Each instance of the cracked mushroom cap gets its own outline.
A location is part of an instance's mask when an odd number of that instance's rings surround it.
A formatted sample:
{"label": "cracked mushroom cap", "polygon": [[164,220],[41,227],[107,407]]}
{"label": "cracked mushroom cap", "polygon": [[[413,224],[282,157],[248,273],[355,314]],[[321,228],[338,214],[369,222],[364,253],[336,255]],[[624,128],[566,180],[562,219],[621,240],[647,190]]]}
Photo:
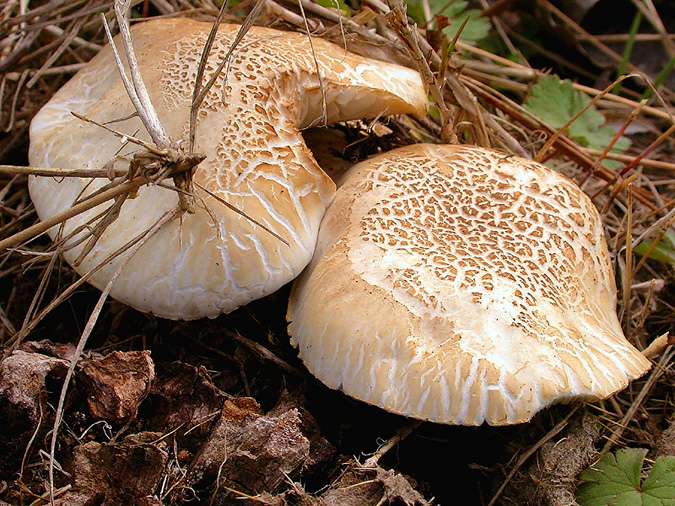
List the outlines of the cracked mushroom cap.
{"label": "cracked mushroom cap", "polygon": [[[142,311],[173,319],[211,318],[271,293],[295,277],[311,259],[321,219],[336,190],[332,181],[325,175],[302,140],[299,130],[322,121],[322,90],[315,65],[320,68],[328,122],[405,113],[425,113],[426,96],[419,74],[406,68],[357,56],[321,39],[313,39],[315,62],[307,35],[252,26],[233,53],[231,61],[208,94],[200,110],[196,133],[196,152],[208,156],[197,168],[193,180],[284,238],[289,246],[228,208],[206,192],[196,188],[199,210],[165,226],[145,244],[114,285],[112,296]],[[39,166],[100,169],[118,154],[129,155],[140,150],[102,129],[71,116],[71,110],[123,132],[150,140],[138,117],[127,118],[135,112],[115,67],[111,48],[106,47],[41,109],[30,126],[30,164]],[[187,139],[192,91],[199,60],[212,24],[183,19],[166,19],[135,25],[132,33],[140,70],[162,124],[174,141]],[[155,185],[142,188],[136,198],[126,201],[118,219],[106,230],[94,249],[75,270],[84,274],[132,238],[148,229],[161,215],[177,206],[177,193]],[[82,192],[87,195],[105,184],[106,180],[30,178],[30,193],[40,218],[45,219],[69,208]],[[208,80],[234,41],[239,25],[222,25],[208,61],[204,82]],[[106,284],[124,256],[95,273],[91,283],[100,288]],[[67,221],[65,235],[104,210],[110,203]],[[81,250],[81,245],[66,252],[66,259],[72,263]],[[130,156],[115,162],[115,168],[127,169]],[[49,231],[55,237],[58,226]]]}
{"label": "cracked mushroom cap", "polygon": [[650,362],[626,341],[615,313],[616,289],[600,217],[589,198],[570,180],[539,164],[486,149],[467,146],[414,145],[385,153],[354,166],[348,173],[322,223],[314,259],[294,284],[288,309],[289,333],[309,371],[330,388],[343,390],[347,395],[405,416],[442,423],[470,425],[501,425],[525,422],[544,407],[561,400],[606,398],[649,370]]}

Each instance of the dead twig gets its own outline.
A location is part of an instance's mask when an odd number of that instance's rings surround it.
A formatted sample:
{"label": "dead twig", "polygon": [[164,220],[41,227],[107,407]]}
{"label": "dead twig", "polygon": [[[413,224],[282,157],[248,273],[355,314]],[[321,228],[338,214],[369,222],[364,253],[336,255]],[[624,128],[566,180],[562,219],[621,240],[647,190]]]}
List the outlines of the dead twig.
{"label": "dead twig", "polygon": [[0,174],[5,174],[48,177],[61,178],[75,177],[80,178],[104,178],[111,179],[115,177],[123,177],[128,174],[128,170],[116,169],[102,169],[98,170],[94,169],[67,169],[44,167],[36,167],[5,165],[0,165]]}
{"label": "dead twig", "polygon": [[[425,84],[437,105],[441,118],[441,138],[444,142],[457,144],[458,140],[455,132],[452,112],[446,104],[441,87],[434,76],[428,61],[420,46],[420,37],[416,27],[410,25],[407,18],[405,5],[402,0],[390,0],[390,10],[387,16],[388,21],[406,45],[408,51],[423,79]],[[486,138],[479,138],[477,142],[485,144]],[[439,59],[438,65],[442,64]]]}
{"label": "dead twig", "polygon": [[675,350],[671,348],[670,350],[662,355],[659,361],[652,370],[648,379],[644,384],[638,395],[631,404],[630,408],[626,412],[621,421],[609,437],[601,452],[601,456],[607,453],[612,447],[620,439],[631,420],[633,420],[638,410],[657,381],[666,371],[671,358],[675,355]]}
{"label": "dead twig", "polygon": [[530,447],[520,456],[515,464],[511,469],[504,480],[491,499],[488,504],[488,506],[494,506],[508,484],[519,470],[529,459],[533,455],[547,442],[553,438],[565,428],[574,414],[576,413],[581,406],[581,404],[577,404],[568,412],[566,416],[538,441]]}
{"label": "dead twig", "polygon": [[383,456],[411,434],[415,430],[424,422],[421,421],[415,421],[403,427],[391,438],[384,444],[371,456],[364,462],[363,467],[375,467]]}
{"label": "dead twig", "polygon": [[128,15],[130,4],[130,0],[115,0],[114,7],[116,17],[125,50],[125,54],[129,67],[131,79],[128,77],[116,46],[111,34],[106,18],[102,14],[102,19],[108,39],[111,48],[118,68],[119,73],[128,95],[153,141],[159,149],[168,149],[171,145],[170,139],[161,123],[149,96],[147,89],[143,81],[133,47],[129,26]]}
{"label": "dead twig", "polygon": [[63,410],[68,387],[76,366],[106,300],[115,282],[128,263],[145,243],[159,230],[165,225],[177,217],[178,210],[165,212],[147,231],[143,233],[131,247],[129,256],[124,260],[114,272],[102,292],[88,320],[79,340],[61,389],[55,415],[54,423],[51,435],[49,471],[49,491],[50,503],[54,506],[54,462],[58,433],[63,416]]}

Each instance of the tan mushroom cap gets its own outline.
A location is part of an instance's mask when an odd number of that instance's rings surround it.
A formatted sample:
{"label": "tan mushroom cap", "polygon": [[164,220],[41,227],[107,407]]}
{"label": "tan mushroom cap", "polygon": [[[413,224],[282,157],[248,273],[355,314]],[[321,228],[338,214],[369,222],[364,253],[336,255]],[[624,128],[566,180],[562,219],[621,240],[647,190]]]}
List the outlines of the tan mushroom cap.
{"label": "tan mushroom cap", "polygon": [[288,309],[289,333],[309,371],[331,388],[398,414],[439,423],[508,425],[528,421],[535,413],[554,402],[576,398],[591,399],[606,398],[649,370],[650,362],[626,341],[615,313],[616,289],[599,214],[590,200],[572,181],[539,164],[478,147],[416,145],[391,151],[354,166],[347,175],[322,223],[314,259],[294,284]]}
{"label": "tan mushroom cap", "polygon": [[[308,36],[253,26],[235,50],[230,63],[207,96],[200,111],[196,135],[196,151],[208,155],[195,172],[195,181],[274,231],[290,243],[290,247],[197,188],[196,193],[205,203],[196,212],[168,225],[145,244],[114,285],[112,296],[136,308],[175,320],[217,316],[271,293],[295,277],[311,259],[321,219],[336,190],[333,182],[323,173],[302,140],[299,129],[322,121],[322,93]],[[119,152],[126,156],[139,150],[100,128],[71,116],[72,110],[101,123],[129,117],[134,111],[117,72],[110,47],[105,48],[43,107],[31,124],[30,163],[37,166],[100,169]],[[410,69],[353,55],[324,40],[312,40],[325,92],[328,122],[403,113],[424,113],[427,98],[419,75]],[[187,140],[190,103],[197,67],[211,24],[184,19],[165,19],[135,25],[132,32],[140,69],[160,119],[172,140]],[[155,186],[141,189],[137,198],[126,202],[118,219],[112,224],[77,271],[83,274],[177,205],[177,194],[170,190]],[[30,178],[30,194],[42,220],[67,209],[81,193],[89,194],[107,183],[103,180]],[[205,83],[229,49],[240,26],[224,25],[220,30],[206,69]],[[150,140],[138,117],[112,123],[112,128]],[[91,282],[99,288],[105,285],[124,256],[99,271]],[[104,210],[109,203],[67,221],[66,234]],[[71,263],[81,250],[79,246],[65,254]],[[115,162],[115,168],[128,168],[128,159]]]}

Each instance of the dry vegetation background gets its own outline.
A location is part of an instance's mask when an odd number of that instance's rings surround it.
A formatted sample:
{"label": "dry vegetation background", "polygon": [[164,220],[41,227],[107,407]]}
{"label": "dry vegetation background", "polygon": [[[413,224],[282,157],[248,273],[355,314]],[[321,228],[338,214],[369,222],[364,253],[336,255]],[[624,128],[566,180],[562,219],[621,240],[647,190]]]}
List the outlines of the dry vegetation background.
{"label": "dry vegetation background", "polygon": [[[510,428],[469,428],[418,424],[362,404],[322,387],[303,369],[287,339],[284,317],[288,288],[214,321],[171,322],[144,315],[110,299],[98,307],[100,293],[78,279],[46,236],[30,228],[37,220],[27,192],[27,156],[29,123],[35,112],[106,43],[100,15],[113,19],[110,0],[3,0],[0,10],[0,268],[0,504],[160,504],[192,502],[214,504],[458,504],[528,504],[573,505],[577,475],[604,453],[620,447],[646,447],[649,459],[675,454],[673,347],[666,344],[675,320],[675,174],[672,70],[675,65],[675,4],[667,0],[502,0],[409,2],[407,16],[400,0],[254,0],[230,3],[224,11],[224,22],[248,22],[314,34],[347,46],[350,50],[418,68],[429,87],[433,107],[424,122],[405,118],[350,123],[307,133],[308,143],[326,166],[351,164],[379,151],[415,142],[461,142],[491,146],[542,161],[574,178],[594,200],[603,217],[617,278],[620,317],[628,339],[643,351],[660,335],[662,347],[652,347],[653,371],[604,403],[557,406],[538,415],[532,423]],[[184,16],[213,21],[222,5],[215,0],[140,0],[133,2],[133,23],[149,16]],[[544,102],[561,105],[551,113],[536,105],[543,95]],[[601,124],[578,111],[586,103]],[[546,80],[553,73],[570,81]]]}

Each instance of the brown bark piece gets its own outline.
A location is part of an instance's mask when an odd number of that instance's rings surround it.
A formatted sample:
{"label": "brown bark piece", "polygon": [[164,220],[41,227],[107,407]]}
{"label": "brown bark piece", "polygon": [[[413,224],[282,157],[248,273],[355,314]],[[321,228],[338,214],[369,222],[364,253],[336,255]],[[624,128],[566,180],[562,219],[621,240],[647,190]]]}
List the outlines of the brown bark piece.
{"label": "brown bark piece", "polygon": [[69,361],[74,358],[76,350],[76,346],[71,343],[55,343],[47,339],[35,341],[26,341],[21,345],[20,349],[27,352],[38,353]]}
{"label": "brown bark piece", "polygon": [[[187,445],[192,452],[207,438],[213,423],[209,421],[220,412],[226,396],[219,388],[215,386],[205,368],[192,366],[181,362],[175,362],[170,364],[161,364],[158,371],[158,378],[142,408],[142,413],[148,421],[148,427],[153,431],[169,432],[181,427],[177,434],[181,441],[181,448]],[[183,435],[189,430],[188,436]]]}
{"label": "brown bark piece", "polygon": [[42,420],[42,427],[47,417],[46,399],[47,395],[47,385],[50,380],[62,380],[68,368],[66,361],[41,354],[17,350],[0,363],[0,417],[2,428],[2,438],[0,438],[0,474],[16,470],[18,461],[24,453],[28,443]]}
{"label": "brown bark piece", "polygon": [[420,493],[416,491],[406,477],[392,470],[386,470],[378,467],[364,468],[354,467],[343,474],[339,481],[326,492],[320,499],[320,506],[365,506],[388,505],[420,506],[429,504]]}
{"label": "brown bark piece", "polygon": [[[189,483],[205,485],[210,481],[219,481],[221,495],[217,497],[216,504],[221,503],[228,492],[224,487],[248,494],[257,494],[265,492],[273,492],[285,477],[301,467],[309,455],[309,441],[302,435],[300,415],[295,408],[275,416],[261,415],[259,406],[254,399],[244,397],[225,401],[220,418],[209,439],[196,458],[190,473]],[[210,489],[216,489],[219,485],[211,485]]]}
{"label": "brown bark piece", "polygon": [[87,360],[83,362],[78,378],[82,384],[85,392],[89,412],[95,418],[119,423],[135,418],[139,405],[147,395],[155,377],[154,365],[149,352],[145,351],[137,352],[121,352],[117,351],[109,354],[102,358]]}
{"label": "brown bark piece", "polygon": [[70,466],[74,479],[74,488],[56,501],[59,506],[75,506],[95,504],[112,505],[130,504],[141,506],[157,506],[161,504],[159,498],[155,496],[156,489],[165,471],[168,455],[163,442],[156,443],[163,435],[159,433],[145,432],[128,436],[122,442],[114,444],[103,444],[95,442],[86,443],[75,448],[72,462]]}
{"label": "brown bark piece", "polygon": [[324,468],[333,461],[336,455],[336,451],[334,447],[321,433],[318,423],[309,411],[304,407],[307,403],[302,392],[283,390],[276,405],[267,415],[278,415],[293,409],[297,410],[301,419],[301,430],[303,435],[309,440],[310,446],[309,456],[303,466],[303,473],[313,473],[319,471]]}

